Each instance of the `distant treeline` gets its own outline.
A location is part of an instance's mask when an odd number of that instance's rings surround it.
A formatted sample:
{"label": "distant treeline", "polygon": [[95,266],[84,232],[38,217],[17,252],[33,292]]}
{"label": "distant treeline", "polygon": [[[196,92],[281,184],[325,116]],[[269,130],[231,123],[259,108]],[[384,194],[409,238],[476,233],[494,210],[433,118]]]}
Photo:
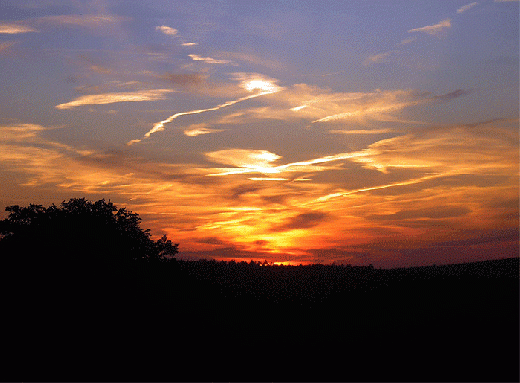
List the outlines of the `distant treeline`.
{"label": "distant treeline", "polygon": [[218,261],[214,260],[184,261],[176,261],[177,269],[202,283],[213,286],[229,297],[246,297],[259,300],[269,300],[273,302],[296,302],[307,304],[326,301],[330,297],[346,292],[358,290],[366,291],[409,284],[421,285],[435,283],[461,282],[468,280],[503,278],[517,279],[519,275],[519,257],[509,259],[493,260],[451,265],[388,269],[376,269],[370,266],[330,265],[315,264],[300,266],[286,266],[280,265],[266,266],[253,262]]}

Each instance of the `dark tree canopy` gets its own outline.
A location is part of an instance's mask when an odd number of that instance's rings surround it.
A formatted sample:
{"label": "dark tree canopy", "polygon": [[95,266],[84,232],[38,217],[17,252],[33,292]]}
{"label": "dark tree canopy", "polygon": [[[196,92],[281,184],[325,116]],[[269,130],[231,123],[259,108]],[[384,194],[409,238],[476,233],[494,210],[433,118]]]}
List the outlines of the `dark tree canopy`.
{"label": "dark tree canopy", "polygon": [[24,262],[29,261],[49,265],[57,262],[63,265],[69,264],[119,263],[131,260],[139,260],[156,261],[175,256],[178,251],[178,244],[174,244],[164,236],[155,242],[150,237],[150,231],[141,229],[139,215],[122,208],[117,208],[111,201],[107,202],[103,199],[94,202],[81,198],[72,198],[67,202],[63,201],[59,206],[52,205],[47,208],[40,205],[31,204],[27,207],[13,206],[5,207],[10,216],[0,222],[0,252],[2,258],[15,257]]}

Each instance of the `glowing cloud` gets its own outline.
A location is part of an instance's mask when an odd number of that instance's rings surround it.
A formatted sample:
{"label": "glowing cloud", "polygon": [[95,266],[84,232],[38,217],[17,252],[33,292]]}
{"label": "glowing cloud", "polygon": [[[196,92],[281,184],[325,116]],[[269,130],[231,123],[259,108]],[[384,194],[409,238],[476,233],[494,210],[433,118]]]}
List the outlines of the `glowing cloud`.
{"label": "glowing cloud", "polygon": [[[511,165],[518,159],[518,148],[510,143],[515,139],[514,135],[502,129],[488,129],[484,128],[472,129],[465,127],[426,129],[424,131],[379,141],[361,152],[367,155],[354,158],[353,161],[363,163],[380,171],[385,172],[389,168],[427,168],[438,174],[458,173],[469,174],[484,174],[489,173],[514,175],[514,170]],[[417,153],[425,153],[419,157]]]}
{"label": "glowing cloud", "polygon": [[157,26],[156,25],[155,30],[162,32],[164,34],[172,36],[176,35],[178,32],[179,31],[175,29],[167,26],[162,25],[164,26]]}
{"label": "glowing cloud", "polygon": [[451,21],[450,19],[446,19],[434,25],[425,26],[423,27],[409,30],[408,32],[423,32],[432,35],[436,35],[438,34],[446,28],[447,28],[451,27]]}
{"label": "glowing cloud", "polygon": [[257,90],[261,90],[263,92],[273,93],[282,90],[283,88],[277,85],[275,80],[257,73],[244,73],[240,72],[232,74],[234,79],[239,82],[240,87],[250,92]]}
{"label": "glowing cloud", "polygon": [[462,13],[472,8],[478,4],[478,2],[475,2],[471,3],[461,7],[462,8],[457,9],[457,13]]}
{"label": "glowing cloud", "polygon": [[266,150],[228,149],[230,150],[222,150],[214,152],[206,153],[206,157],[216,162],[235,166],[253,171],[257,171],[270,173],[274,172],[271,163],[281,158],[281,157]]}
{"label": "glowing cloud", "polygon": [[257,80],[250,80],[244,83],[243,86],[246,90],[250,91],[259,90],[266,92],[272,92],[277,91],[278,87],[271,82],[259,79]]}
{"label": "glowing cloud", "polygon": [[290,180],[286,178],[264,177],[250,177],[249,180],[258,181],[285,181]]}
{"label": "glowing cloud", "polygon": [[187,136],[191,137],[195,137],[201,135],[215,133],[223,131],[224,130],[218,129],[211,129],[207,128],[207,124],[195,124],[190,127],[190,129],[188,129],[184,130],[184,134]]}
{"label": "glowing cloud", "polygon": [[32,32],[39,32],[39,31],[31,27],[13,24],[0,24],[0,34],[18,34]]}
{"label": "glowing cloud", "polygon": [[251,173],[272,174],[276,174],[284,172],[312,172],[330,169],[322,166],[316,166],[319,164],[365,156],[369,154],[363,152],[351,153],[344,153],[303,161],[295,162],[277,166],[273,166],[269,163],[281,158],[277,155],[264,150],[257,150],[232,149],[208,153],[206,153],[206,156],[216,162],[238,166],[234,168],[215,169],[220,173],[207,174],[207,176],[224,176]]}
{"label": "glowing cloud", "polygon": [[390,129],[377,129],[373,130],[330,130],[329,133],[342,134],[376,134],[393,133],[394,131]]}
{"label": "glowing cloud", "polygon": [[[164,120],[160,121],[153,125],[152,129],[149,132],[145,133],[144,138],[149,138],[153,134],[160,131],[164,130],[164,126],[169,123],[170,123],[175,119],[181,116],[204,113],[206,112],[215,111],[238,103],[244,101],[264,95],[270,94],[278,91],[283,89],[273,84],[274,85],[264,85],[268,90],[267,90],[240,98],[236,100],[227,101],[214,107],[209,108],[205,109],[199,109],[186,112],[180,112],[173,115]],[[135,139],[128,142],[127,145],[132,145],[141,141],[140,139]],[[240,85],[247,89],[247,80]],[[250,87],[250,91],[258,89],[257,85]]]}
{"label": "glowing cloud", "polygon": [[39,132],[45,130],[50,129],[39,125],[33,124],[19,124],[15,125],[5,126],[0,126],[0,131],[2,139],[17,142],[31,141],[33,138],[37,137]]}
{"label": "glowing cloud", "polygon": [[198,61],[203,61],[210,64],[222,64],[231,63],[231,61],[229,60],[220,60],[209,57],[203,57],[193,54],[191,54],[189,55],[188,56],[193,59],[191,60]]}
{"label": "glowing cloud", "polygon": [[[312,119],[312,123],[346,120],[356,120],[362,122],[369,120],[386,121],[397,121],[416,124],[421,122],[398,119],[397,114],[405,108],[422,104],[450,100],[468,94],[468,90],[458,90],[442,95],[436,96],[428,92],[422,92],[411,89],[384,90],[377,89],[371,92],[337,92],[333,93],[328,89],[323,89],[316,87],[311,87],[305,84],[295,84],[278,97],[280,104],[289,104],[289,110],[300,117]],[[269,116],[276,116],[277,111],[273,109],[269,111]],[[278,114],[283,118],[291,117],[287,112],[284,114],[280,112]]]}
{"label": "glowing cloud", "polygon": [[366,108],[361,108],[357,110],[350,112],[339,113],[321,118],[312,122],[324,122],[355,117],[361,117],[367,115],[373,115],[375,116],[382,113],[385,113],[402,109],[407,106],[416,104],[416,102],[410,102],[406,103],[396,103],[392,105],[381,106],[377,106]]}
{"label": "glowing cloud", "polygon": [[119,93],[110,93],[91,95],[85,95],[67,103],[57,105],[56,109],[69,109],[84,105],[92,105],[107,104],[121,102],[151,101],[164,99],[164,93],[174,92],[173,90],[167,89],[157,89],[155,90],[150,90],[133,92]]}

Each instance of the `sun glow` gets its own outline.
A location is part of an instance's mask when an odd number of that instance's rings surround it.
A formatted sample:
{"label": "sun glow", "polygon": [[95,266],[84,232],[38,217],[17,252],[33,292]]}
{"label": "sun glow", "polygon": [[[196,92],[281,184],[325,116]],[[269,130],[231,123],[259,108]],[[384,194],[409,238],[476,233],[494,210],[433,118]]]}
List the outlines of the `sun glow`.
{"label": "sun glow", "polygon": [[255,80],[251,80],[244,82],[242,86],[246,89],[246,90],[251,92],[256,90],[260,90],[263,92],[277,92],[280,88],[272,82],[260,79],[253,79]]}

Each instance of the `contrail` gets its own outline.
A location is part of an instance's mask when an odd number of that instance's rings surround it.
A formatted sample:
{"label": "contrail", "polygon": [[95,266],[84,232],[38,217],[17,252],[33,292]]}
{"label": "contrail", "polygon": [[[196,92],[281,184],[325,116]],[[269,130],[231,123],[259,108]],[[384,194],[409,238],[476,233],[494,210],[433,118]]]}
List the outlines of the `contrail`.
{"label": "contrail", "polygon": [[[264,95],[276,92],[280,89],[279,88],[275,88],[268,91],[265,91],[240,98],[236,100],[228,101],[211,108],[195,110],[184,112],[177,113],[171,116],[166,119],[159,122],[155,123],[150,131],[143,135],[143,139],[148,138],[154,133],[164,130],[164,126],[179,117],[185,115],[198,114],[211,111],[215,111],[235,104],[244,101]],[[142,141],[142,139],[135,139],[128,142],[127,145],[132,145],[138,143]]]}

